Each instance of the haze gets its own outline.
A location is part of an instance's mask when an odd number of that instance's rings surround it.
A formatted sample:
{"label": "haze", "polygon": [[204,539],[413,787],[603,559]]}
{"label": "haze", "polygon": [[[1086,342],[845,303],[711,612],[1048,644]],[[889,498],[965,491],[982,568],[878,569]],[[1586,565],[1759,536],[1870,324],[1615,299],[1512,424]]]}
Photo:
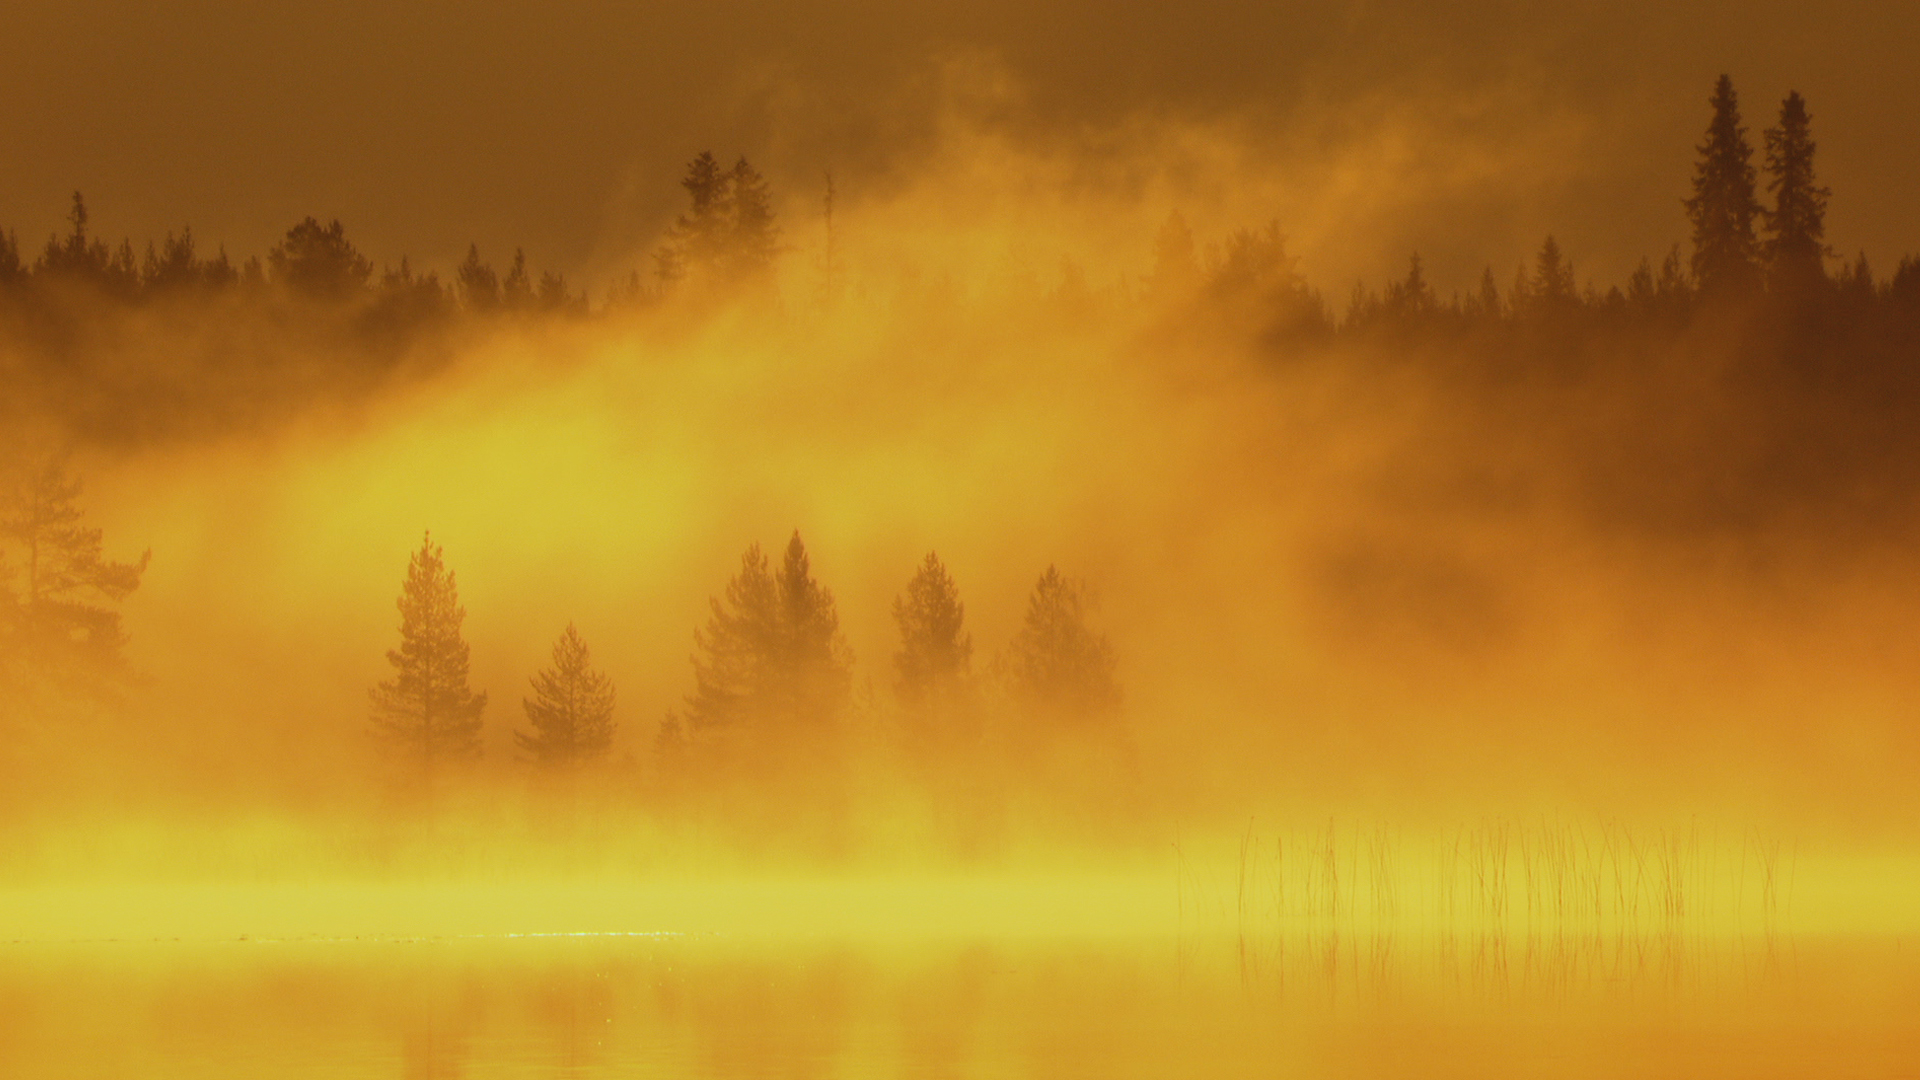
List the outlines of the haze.
{"label": "haze", "polygon": [[[1594,12],[1505,4],[1462,25],[1403,6],[1125,13],[1012,5],[912,14],[887,9],[359,8],[291,14],[211,4],[167,11],[40,5],[19,14],[0,107],[13,172],[0,195],[0,370],[8,445],[7,594],[6,811],[27,822],[18,876],[516,873],[520,864],[640,867],[1161,865],[1174,844],[1334,818],[1444,833],[1468,821],[1575,819],[1647,837],[1704,821],[1745,853],[1805,834],[1845,858],[1904,858],[1914,840],[1916,530],[1920,215],[1910,199],[1920,87],[1888,77],[1920,18],[1903,7],[1802,22],[1785,5]],[[535,686],[591,648],[593,717],[543,736]],[[1760,185],[1718,218],[1739,175],[1707,168],[1735,92]],[[1796,152],[1812,224],[1772,208],[1769,130],[1794,123]],[[461,675],[407,706],[410,649]],[[69,553],[75,580],[37,585],[45,550]]]}

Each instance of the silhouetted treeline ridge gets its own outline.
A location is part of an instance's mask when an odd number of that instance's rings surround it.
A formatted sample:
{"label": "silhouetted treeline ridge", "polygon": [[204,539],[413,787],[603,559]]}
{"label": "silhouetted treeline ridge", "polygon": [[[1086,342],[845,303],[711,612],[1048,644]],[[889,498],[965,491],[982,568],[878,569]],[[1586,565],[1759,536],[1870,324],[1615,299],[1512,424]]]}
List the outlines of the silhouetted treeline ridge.
{"label": "silhouetted treeline ridge", "polygon": [[[1052,282],[1026,269],[1003,269],[987,291],[970,293],[940,275],[893,274],[884,296],[856,274],[860,249],[838,238],[831,179],[809,267],[792,261],[768,182],[749,162],[699,154],[680,177],[686,203],[647,255],[652,263],[591,305],[557,273],[532,271],[519,251],[502,271],[475,246],[445,277],[407,262],[377,272],[337,221],[302,220],[262,259],[205,254],[187,230],[137,250],[95,238],[77,195],[67,231],[30,259],[9,236],[0,259],[0,418],[37,417],[84,441],[130,441],[273,423],[320,400],[369,397],[398,379],[454,365],[483,334],[621,318],[684,325],[723,304],[743,305],[745,325],[778,327],[837,310],[854,323],[907,319],[914,334],[980,337],[983,348],[1043,343],[1083,332],[1132,335],[1171,365],[1248,355],[1278,370],[1307,363],[1365,378],[1374,364],[1430,373],[1465,416],[1512,415],[1546,453],[1589,424],[1596,399],[1615,406],[1616,433],[1670,424],[1657,439],[1682,467],[1660,470],[1685,482],[1659,495],[1612,471],[1583,481],[1628,515],[1757,520],[1779,492],[1820,499],[1846,485],[1904,500],[1920,422],[1920,261],[1909,255],[1883,278],[1860,257],[1838,260],[1824,239],[1829,190],[1818,182],[1812,114],[1800,94],[1789,94],[1758,144],[1749,138],[1730,79],[1715,83],[1693,177],[1674,207],[1687,239],[1643,260],[1626,281],[1602,287],[1578,274],[1578,255],[1550,235],[1510,271],[1488,266],[1471,288],[1441,293],[1417,253],[1394,281],[1357,284],[1339,312],[1310,282],[1277,220],[1203,242],[1177,211],[1139,244],[1143,273],[1117,268],[1104,286],[1068,258]],[[1574,445],[1560,455],[1574,471],[1629,467],[1632,447]],[[1730,461],[1717,447],[1732,430],[1763,432],[1754,456]],[[535,349],[533,363],[563,363],[564,350]],[[1692,404],[1718,413],[1705,425]]]}

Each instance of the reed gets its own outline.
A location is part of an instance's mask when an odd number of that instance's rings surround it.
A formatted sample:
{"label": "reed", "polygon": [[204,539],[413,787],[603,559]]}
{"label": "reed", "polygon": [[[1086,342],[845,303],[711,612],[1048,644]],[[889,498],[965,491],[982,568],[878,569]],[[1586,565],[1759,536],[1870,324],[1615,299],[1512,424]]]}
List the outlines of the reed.
{"label": "reed", "polygon": [[1730,848],[1696,824],[1644,831],[1614,820],[1580,821],[1491,817],[1427,835],[1425,843],[1408,843],[1403,832],[1381,824],[1342,823],[1334,818],[1310,829],[1264,828],[1253,819],[1233,837],[1230,848],[1202,845],[1211,857],[1180,841],[1174,845],[1178,917],[1198,929],[1226,926],[1242,936],[1393,932],[1411,929],[1514,936],[1638,935],[1774,929],[1781,916],[1792,864],[1779,840],[1751,832]]}

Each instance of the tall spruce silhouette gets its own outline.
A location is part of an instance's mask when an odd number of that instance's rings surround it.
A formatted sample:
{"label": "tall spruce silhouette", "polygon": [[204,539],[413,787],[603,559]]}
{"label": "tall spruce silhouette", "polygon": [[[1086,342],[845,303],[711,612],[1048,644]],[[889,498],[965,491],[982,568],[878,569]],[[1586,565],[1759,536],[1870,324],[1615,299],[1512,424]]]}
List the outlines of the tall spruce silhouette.
{"label": "tall spruce silhouette", "polygon": [[962,691],[971,669],[972,641],[965,628],[965,607],[959,598],[957,586],[935,552],[929,553],[891,609],[900,635],[900,649],[893,658],[897,675],[895,690],[902,703],[913,709],[937,709],[952,702]]}
{"label": "tall spruce silhouette", "polygon": [[1749,289],[1757,282],[1758,268],[1755,223],[1762,210],[1755,198],[1755,173],[1751,163],[1752,152],[1741,124],[1737,98],[1729,76],[1721,75],[1709,100],[1714,112],[1704,141],[1699,147],[1692,194],[1684,203],[1692,226],[1693,252],[1691,270],[1701,292],[1722,297]]}
{"label": "tall spruce silhouette", "polygon": [[1116,663],[1109,640],[1089,626],[1084,588],[1049,566],[1031,595],[1024,621],[1010,644],[1002,662],[1014,696],[1028,704],[1069,719],[1087,719],[1116,712],[1122,697],[1115,676]]}
{"label": "tall spruce silhouette", "polygon": [[680,185],[688,193],[689,207],[676,217],[663,244],[655,253],[657,275],[666,285],[685,280],[707,285],[744,283],[764,276],[778,251],[778,231],[768,181],[742,156],[731,169],[723,169],[711,152],[703,152],[690,163]]}
{"label": "tall spruce silhouette", "polygon": [[386,654],[395,676],[376,685],[370,693],[374,728],[419,769],[421,777],[430,784],[440,764],[480,756],[480,734],[487,695],[469,690],[469,648],[461,634],[465,611],[459,602],[454,574],[445,565],[441,548],[431,542],[430,532],[424,536],[422,547],[412,555],[397,605],[400,615],[400,647]]}
{"label": "tall spruce silhouette", "polygon": [[1803,97],[1795,90],[1782,103],[1777,126],[1765,131],[1765,161],[1769,178],[1767,186],[1775,205],[1764,213],[1769,235],[1764,248],[1770,282],[1783,289],[1802,288],[1824,280],[1824,259],[1830,252],[1824,240],[1824,218],[1829,190],[1816,184],[1813,159],[1816,147],[1810,132],[1810,119]]}
{"label": "tall spruce silhouette", "polygon": [[499,278],[492,266],[483,261],[475,244],[470,244],[467,256],[455,271],[455,288],[462,307],[471,313],[485,313],[498,310],[502,302]]}
{"label": "tall spruce silhouette", "polygon": [[[11,547],[16,567],[0,562],[0,600],[4,600],[10,626],[0,627],[22,654],[33,658],[38,669],[51,674],[70,674],[85,668],[117,665],[125,639],[119,613],[107,605],[119,602],[138,588],[151,552],[132,563],[113,562],[103,557],[102,529],[86,527],[78,500],[83,484],[56,458],[22,468],[0,490],[0,558]],[[17,598],[7,586],[7,577],[20,581]]]}
{"label": "tall spruce silhouette", "polygon": [[365,287],[372,273],[372,265],[346,237],[344,227],[337,218],[324,227],[312,216],[291,227],[281,242],[269,252],[268,262],[276,282],[294,293],[318,300],[339,301],[352,297]]}
{"label": "tall spruce silhouette", "polygon": [[667,240],[655,254],[658,276],[668,284],[682,280],[694,271],[706,271],[719,257],[726,247],[729,178],[710,151],[702,151],[688,166],[680,184],[687,193],[690,205],[677,216],[668,231]]}
{"label": "tall spruce silhouette", "polygon": [[794,744],[824,738],[849,701],[851,657],[839,630],[833,596],[812,577],[809,557],[797,531],[786,546],[779,568],[773,568],[757,543],[742,555],[740,572],[729,582],[723,598],[712,598],[710,620],[695,633],[695,692],[687,699],[685,718],[670,714],[662,743],[668,746],[683,738],[695,742],[716,740],[763,747]]}
{"label": "tall spruce silhouette", "polygon": [[727,255],[727,273],[736,280],[753,279],[769,269],[778,250],[778,232],[769,185],[762,175],[742,156],[728,175],[729,209],[731,216]]}
{"label": "tall spruce silhouette", "polygon": [[1535,258],[1535,268],[1530,295],[1534,304],[1545,311],[1561,310],[1575,305],[1579,299],[1573,266],[1565,257],[1555,238],[1549,235],[1545,239]]}
{"label": "tall spruce silhouette", "polygon": [[603,758],[609,751],[614,730],[615,687],[607,676],[591,667],[590,650],[571,622],[553,647],[552,666],[531,677],[535,696],[522,702],[533,733],[513,732],[516,745],[539,765],[558,768],[576,767]]}

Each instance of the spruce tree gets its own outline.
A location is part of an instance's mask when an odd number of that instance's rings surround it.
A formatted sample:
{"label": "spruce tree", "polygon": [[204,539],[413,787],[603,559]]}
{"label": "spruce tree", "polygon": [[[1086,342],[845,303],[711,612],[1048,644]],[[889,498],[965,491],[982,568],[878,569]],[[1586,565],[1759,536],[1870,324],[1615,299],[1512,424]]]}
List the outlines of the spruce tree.
{"label": "spruce tree", "polygon": [[1815,144],[1810,135],[1810,118],[1799,92],[1791,92],[1781,105],[1778,125],[1765,133],[1766,165],[1770,177],[1767,187],[1774,197],[1774,207],[1764,214],[1769,234],[1764,251],[1770,277],[1775,286],[1792,290],[1824,280],[1824,259],[1829,252],[1824,240],[1824,216],[1829,190],[1815,184],[1813,163]]}
{"label": "spruce tree", "polygon": [[421,776],[430,783],[439,763],[477,757],[481,751],[480,733],[487,694],[469,691],[469,649],[460,632],[466,611],[459,604],[454,574],[445,566],[441,547],[433,544],[428,533],[420,550],[412,555],[397,605],[400,615],[401,647],[386,654],[395,676],[376,685],[370,693],[374,728],[419,768]]}
{"label": "spruce tree", "polygon": [[729,736],[745,716],[765,711],[772,661],[779,637],[779,608],[777,591],[766,557],[757,542],[743,552],[740,570],[728,583],[722,597],[710,598],[711,615],[705,627],[696,629],[694,658],[695,692],[687,699],[684,731],[677,717],[669,716],[668,729],[692,739]]}
{"label": "spruce tree", "polygon": [[1002,663],[1014,694],[1021,701],[1067,718],[1082,719],[1111,714],[1119,708],[1121,694],[1115,678],[1116,664],[1109,640],[1088,625],[1084,589],[1050,566],[1034,588],[1022,626],[1011,643]]}
{"label": "spruce tree", "polygon": [[112,254],[103,242],[89,237],[87,229],[90,216],[81,192],[74,191],[68,219],[73,229],[65,238],[50,237],[36,268],[38,276],[89,282],[96,285],[103,284],[111,275]]}
{"label": "spruce tree", "polygon": [[514,731],[515,744],[539,765],[558,768],[575,767],[606,757],[615,728],[613,718],[616,690],[608,677],[592,668],[590,651],[571,622],[553,647],[552,665],[531,678],[535,696],[522,702],[533,733]]}
{"label": "spruce tree", "polygon": [[313,299],[339,302],[350,298],[364,290],[372,274],[372,265],[346,237],[342,223],[337,219],[322,227],[315,218],[308,217],[288,230],[284,239],[269,252],[268,262],[276,282],[289,290]]}
{"label": "spruce tree", "polygon": [[964,627],[965,609],[953,580],[935,552],[929,553],[893,606],[893,615],[900,634],[900,650],[894,657],[897,679],[894,687],[900,700],[911,709],[937,708],[958,696],[970,672],[972,641]]}
{"label": "spruce tree", "polygon": [[840,632],[833,595],[812,577],[809,556],[797,531],[793,532],[775,579],[780,608],[779,632],[782,650],[776,669],[779,708],[800,730],[820,730],[838,718],[848,701],[851,687],[850,656]]}
{"label": "spruce tree", "polygon": [[689,198],[689,208],[679,214],[669,228],[666,241],[655,254],[658,275],[663,283],[670,285],[694,273],[708,273],[727,246],[730,203],[730,178],[710,151],[703,151],[689,165],[681,183]]}
{"label": "spruce tree", "polygon": [[1483,270],[1483,274],[1478,286],[1468,299],[1467,310],[1474,316],[1489,320],[1496,320],[1501,316],[1503,308],[1502,302],[1492,268],[1489,264]]}
{"label": "spruce tree", "polygon": [[1145,285],[1148,294],[1164,298],[1184,297],[1193,291],[1202,276],[1193,231],[1182,214],[1176,210],[1171,212],[1156,236],[1153,251],[1153,267]]}
{"label": "spruce tree", "polygon": [[1574,271],[1571,264],[1564,256],[1555,238],[1548,235],[1535,259],[1535,269],[1530,294],[1535,304],[1543,310],[1560,310],[1574,305],[1578,299]]}
{"label": "spruce tree", "polygon": [[475,244],[470,244],[469,252],[455,272],[456,293],[463,308],[471,313],[492,312],[501,306],[500,284],[495,270],[482,260]]}
{"label": "spruce tree", "polygon": [[516,248],[514,259],[505,275],[501,278],[501,305],[509,311],[525,311],[533,305],[534,294],[523,250]]}
{"label": "spruce tree", "polygon": [[117,603],[137,589],[151,553],[134,563],[115,563],[103,557],[102,530],[83,526],[84,513],[77,503],[83,484],[56,458],[19,469],[0,489],[0,559],[11,547],[14,565],[0,580],[11,577],[21,585],[17,600],[8,595],[10,632],[22,653],[33,657],[41,670],[70,672],[78,668],[116,665],[125,639],[118,612],[103,604]]}
{"label": "spruce tree", "polygon": [[731,215],[731,234],[728,240],[727,273],[737,280],[747,280],[758,276],[769,269],[778,250],[778,233],[769,187],[762,175],[742,156],[727,177],[728,209]]}
{"label": "spruce tree", "polygon": [[11,287],[21,280],[25,274],[25,268],[20,258],[17,236],[10,230],[0,232],[0,288]]}
{"label": "spruce tree", "polygon": [[850,661],[831,594],[813,579],[805,547],[796,531],[776,571],[756,543],[743,554],[740,572],[730,581],[722,598],[712,598],[709,622],[695,633],[695,692],[687,699],[685,720],[671,715],[665,730],[667,743],[683,738],[695,742],[717,740],[767,744],[824,732],[843,712],[850,692]]}
{"label": "spruce tree", "polygon": [[1390,283],[1387,287],[1383,301],[1384,312],[1389,316],[1402,319],[1427,317],[1436,309],[1437,301],[1431,288],[1425,278],[1421,257],[1416,253],[1411,254],[1407,276],[1401,281]]}
{"label": "spruce tree", "polygon": [[1756,200],[1750,148],[1741,125],[1737,99],[1729,76],[1721,75],[1710,100],[1714,112],[1704,143],[1699,146],[1692,196],[1685,200],[1694,246],[1691,268],[1695,280],[1702,293],[1722,296],[1750,289],[1756,281],[1758,248],[1754,227],[1761,210]]}

